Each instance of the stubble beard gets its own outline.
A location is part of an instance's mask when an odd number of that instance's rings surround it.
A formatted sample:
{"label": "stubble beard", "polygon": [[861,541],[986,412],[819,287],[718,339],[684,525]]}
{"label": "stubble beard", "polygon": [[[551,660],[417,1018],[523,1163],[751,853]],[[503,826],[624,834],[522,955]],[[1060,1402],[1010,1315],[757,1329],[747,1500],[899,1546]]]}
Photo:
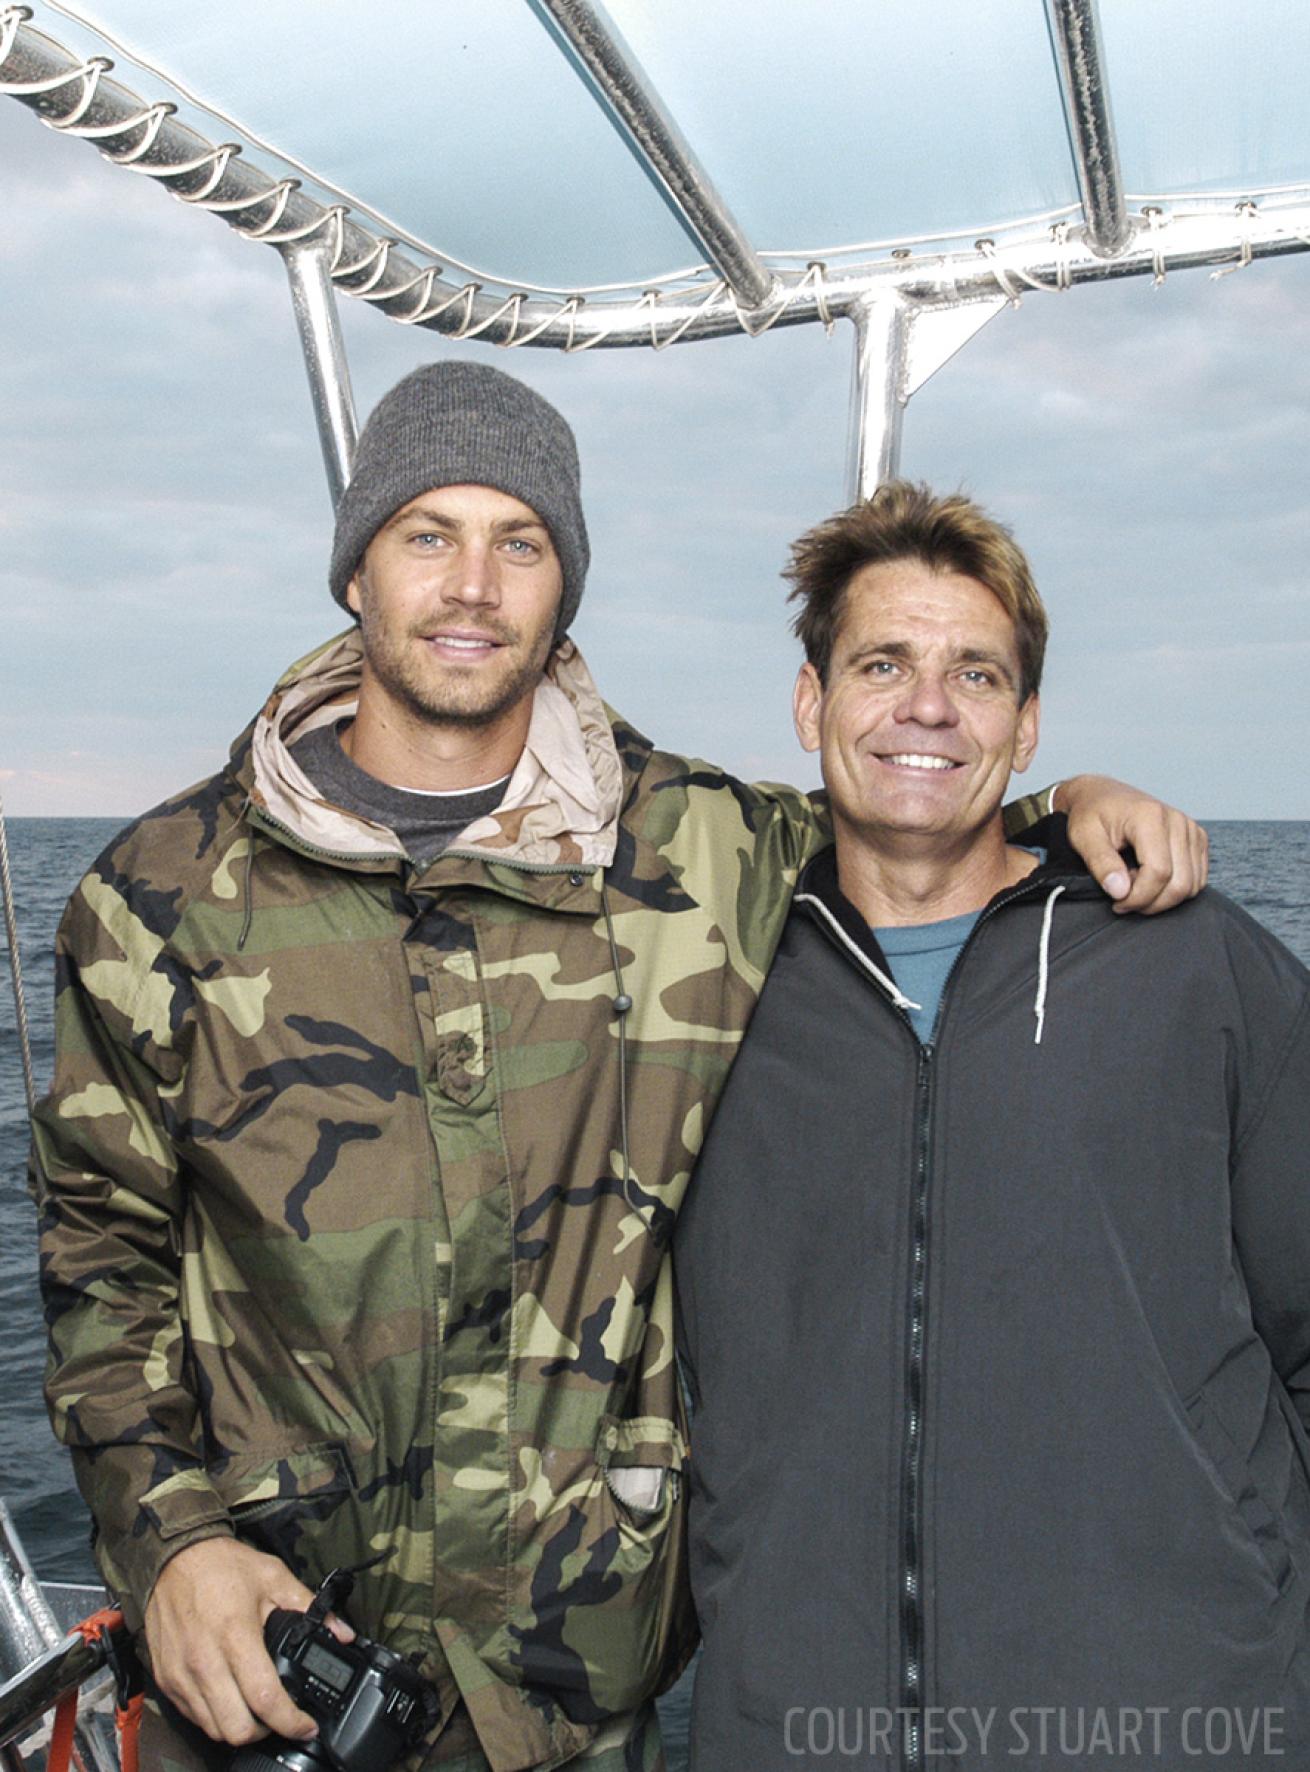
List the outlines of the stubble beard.
{"label": "stubble beard", "polygon": [[[554,642],[553,625],[542,630],[532,648],[507,675],[481,684],[475,674],[477,667],[445,667],[447,676],[434,681],[421,667],[421,634],[417,631],[408,632],[398,643],[372,611],[367,597],[360,615],[361,638],[367,666],[377,683],[414,718],[423,724],[474,730],[491,726],[535,691],[543,676]],[[523,638],[519,630],[484,624],[486,635],[509,648],[517,646]]]}

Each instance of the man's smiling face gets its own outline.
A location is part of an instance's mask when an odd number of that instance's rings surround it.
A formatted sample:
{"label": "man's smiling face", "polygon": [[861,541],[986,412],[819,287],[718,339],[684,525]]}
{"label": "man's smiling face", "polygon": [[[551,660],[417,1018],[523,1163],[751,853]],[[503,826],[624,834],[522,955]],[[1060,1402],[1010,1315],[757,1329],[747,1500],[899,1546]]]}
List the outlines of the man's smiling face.
{"label": "man's smiling face", "polygon": [[410,716],[434,725],[487,727],[502,719],[534,691],[550,654],[562,592],[562,572],[549,532],[535,512],[519,499],[484,485],[454,485],[420,494],[394,515],[373,538],[347,592],[348,605],[359,614],[365,657],[365,691],[390,701]]}
{"label": "man's smiling face", "polygon": [[865,566],[847,585],[826,684],[810,664],[803,665],[796,687],[794,719],[804,748],[819,752],[836,826],[864,842],[895,834],[950,844],[983,828],[999,809],[1011,771],[1025,769],[1037,746],[1038,697],[1019,702],[1020,665],[1013,622],[996,596],[976,579],[934,571],[918,560],[907,559]]}

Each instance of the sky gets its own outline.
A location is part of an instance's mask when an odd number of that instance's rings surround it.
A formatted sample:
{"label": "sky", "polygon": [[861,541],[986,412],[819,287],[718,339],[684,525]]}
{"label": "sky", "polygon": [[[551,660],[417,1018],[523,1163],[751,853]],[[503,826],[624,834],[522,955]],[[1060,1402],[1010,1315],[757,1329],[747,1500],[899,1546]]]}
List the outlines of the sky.
{"label": "sky", "polygon": [[[217,767],[286,664],[344,625],[325,588],[332,516],[280,259],[43,125],[22,105],[0,98],[0,792],[9,815],[133,815]],[[1310,253],[1211,279],[1203,270],[1029,297],[994,320],[910,402],[901,469],[945,491],[962,487],[1014,529],[1032,561],[1052,618],[1041,745],[1030,784],[1091,768],[1129,778],[1204,818],[1310,818]],[[342,299],[342,319],[360,416],[409,368],[452,354],[490,362],[527,380],[563,409],[578,434],[593,564],[575,635],[608,700],[662,745],[708,757],[745,775],[815,782],[790,728],[790,689],[799,660],[779,576],[791,539],[843,503],[852,335],[809,327],[670,349],[582,354],[459,346]]]}

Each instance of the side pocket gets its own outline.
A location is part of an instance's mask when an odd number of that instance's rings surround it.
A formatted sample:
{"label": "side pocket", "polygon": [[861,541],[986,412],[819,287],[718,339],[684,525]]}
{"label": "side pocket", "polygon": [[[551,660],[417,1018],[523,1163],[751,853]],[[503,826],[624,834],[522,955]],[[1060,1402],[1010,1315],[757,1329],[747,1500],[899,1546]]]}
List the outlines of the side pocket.
{"label": "side pocket", "polygon": [[1286,1387],[1275,1373],[1272,1378],[1275,1399],[1279,1414],[1284,1423],[1292,1450],[1300,1474],[1303,1489],[1310,1492],[1310,1444],[1307,1440],[1307,1432],[1294,1403]]}
{"label": "side pocket", "polygon": [[258,1450],[216,1462],[209,1467],[210,1481],[226,1503],[240,1538],[255,1548],[280,1557],[302,1580],[307,1578],[308,1563],[302,1551],[302,1540],[352,1496],[356,1480],[346,1447],[335,1441],[290,1451]]}
{"label": "side pocket", "polygon": [[566,1466],[555,1456],[556,1488],[526,1513],[519,1549],[526,1585],[509,1623],[510,1661],[521,1683],[551,1698],[573,1723],[595,1723],[630,1710],[670,1685],[688,1661],[696,1636],[686,1569],[685,1490],[681,1479],[687,1451],[679,1423],[656,1416],[622,1420],[609,1415],[602,1419],[592,1448],[573,1448]]}
{"label": "side pocket", "polygon": [[231,1512],[250,1518],[248,1510],[285,1500],[327,1496],[345,1493],[354,1487],[354,1474],[346,1448],[339,1442],[327,1442],[291,1450],[257,1449],[211,1462],[207,1467],[208,1478]]}
{"label": "side pocket", "polygon": [[1279,1593],[1283,1592],[1294,1576],[1293,1563],[1278,1519],[1258,1489],[1243,1458],[1204,1390],[1187,1399],[1184,1407],[1196,1441],[1212,1467],[1222,1490],[1264,1561]]}
{"label": "side pocket", "polygon": [[659,1417],[643,1417],[626,1420],[608,1416],[602,1418],[596,1449],[597,1462],[604,1473],[609,1492],[637,1525],[648,1525],[665,1510],[666,1498],[671,1506],[678,1501],[687,1453],[680,1425]]}
{"label": "side pocket", "polygon": [[673,1486],[673,1494],[676,1499],[678,1475],[661,1467],[634,1466],[612,1468],[606,1471],[606,1481],[613,1496],[638,1524],[644,1524],[655,1518],[662,1510],[666,1487]]}

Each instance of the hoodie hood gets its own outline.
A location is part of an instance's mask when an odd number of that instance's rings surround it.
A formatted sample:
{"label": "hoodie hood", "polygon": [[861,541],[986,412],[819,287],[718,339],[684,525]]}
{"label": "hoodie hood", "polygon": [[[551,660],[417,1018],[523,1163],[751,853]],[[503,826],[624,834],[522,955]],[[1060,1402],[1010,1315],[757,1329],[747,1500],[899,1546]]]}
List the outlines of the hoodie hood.
{"label": "hoodie hood", "polygon": [[[1003,889],[976,912],[980,921],[996,910],[1015,903],[1038,901],[1043,907],[1036,948],[1036,981],[1033,1001],[1034,1043],[1040,1045],[1046,1025],[1054,915],[1060,898],[1097,901],[1104,895],[1068,842],[1066,815],[1053,813],[1023,834],[1032,845],[1046,850],[1046,859],[1020,881]],[[921,1007],[902,992],[872,928],[840,889],[835,846],[828,846],[809,861],[801,873],[793,903],[816,921],[830,940],[903,1012]]]}
{"label": "hoodie hood", "polygon": [[[498,810],[472,824],[448,853],[483,855],[488,859],[530,866],[607,867],[614,858],[622,796],[622,769],[604,706],[578,649],[567,639],[555,649],[535,693],[528,735]],[[354,626],[294,664],[279,681],[255,723],[243,775],[251,803],[299,841],[326,853],[367,860],[395,859],[401,849],[394,832],[327,801],[292,756],[291,745],[315,729],[350,717],[357,708],[363,655],[360,633]]]}

